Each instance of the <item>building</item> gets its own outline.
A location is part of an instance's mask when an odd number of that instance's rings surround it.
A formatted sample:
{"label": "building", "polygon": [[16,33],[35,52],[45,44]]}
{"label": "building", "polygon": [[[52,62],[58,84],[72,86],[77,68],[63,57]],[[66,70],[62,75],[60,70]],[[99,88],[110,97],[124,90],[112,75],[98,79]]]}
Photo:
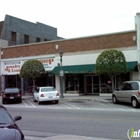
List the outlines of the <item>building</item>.
{"label": "building", "polygon": [[61,49],[64,53],[62,59],[62,64],[63,64],[62,68],[64,71],[63,81],[64,93],[74,93],[95,94],[103,92],[110,92],[110,80],[108,76],[96,75],[94,71],[94,67],[96,63],[96,59],[101,52],[107,49],[115,49],[119,50],[123,52],[127,61],[128,71],[126,74],[122,74],[115,77],[115,87],[121,82],[127,80],[136,80],[140,79],[139,67],[140,61],[140,13],[137,13],[135,17],[136,30],[114,33],[91,36],[78,38],[57,40],[45,42],[32,43],[28,44],[19,45],[8,47],[2,47],[1,63],[2,85],[2,89],[5,88],[8,82],[12,83],[16,86],[20,87],[23,91],[23,93],[26,93],[27,88],[31,81],[25,79],[21,79],[19,76],[20,70],[24,61],[31,59],[36,59],[40,60],[43,64],[46,71],[46,75],[42,78],[35,79],[38,86],[44,86],[51,85],[56,87],[59,92],[60,90],[60,59],[59,52]]}
{"label": "building", "polygon": [[18,45],[22,44],[26,44],[38,42],[48,41],[52,40],[56,40],[61,39],[61,38],[57,36],[57,28],[52,27],[39,22],[34,23],[23,20],[9,15],[6,15],[5,18],[5,20],[0,22],[0,39],[7,40],[8,42],[8,46]]}

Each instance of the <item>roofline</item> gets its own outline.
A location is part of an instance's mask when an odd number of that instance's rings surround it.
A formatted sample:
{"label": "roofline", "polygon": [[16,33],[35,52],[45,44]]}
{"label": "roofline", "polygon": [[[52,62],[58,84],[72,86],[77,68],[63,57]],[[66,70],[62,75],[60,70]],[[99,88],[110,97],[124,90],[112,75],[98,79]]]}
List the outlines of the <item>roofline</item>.
{"label": "roofline", "polygon": [[48,25],[44,23],[42,23],[38,21],[34,22],[24,19],[17,17],[7,14],[5,16],[5,20],[6,18],[7,17],[14,18],[18,20],[24,21],[29,23],[37,25],[40,24],[45,25],[51,27],[55,29],[57,29],[57,28],[50,25]]}
{"label": "roofline", "polygon": [[129,31],[115,32],[102,34],[94,35],[82,37],[78,37],[74,38],[66,39],[67,40],[80,39],[93,37],[106,36],[118,34],[125,33],[135,32],[137,30],[129,30]]}
{"label": "roofline", "polygon": [[95,37],[99,37],[112,35],[123,34],[132,32],[136,32],[136,30],[131,30],[127,31],[117,32],[112,33],[102,34],[89,36],[81,37],[74,38],[64,39],[55,40],[49,41],[39,42],[27,44],[24,44],[12,46],[1,47],[3,48],[7,48],[18,47],[23,47],[28,46],[41,44],[54,43],[65,41],[75,40],[79,39],[83,39]]}

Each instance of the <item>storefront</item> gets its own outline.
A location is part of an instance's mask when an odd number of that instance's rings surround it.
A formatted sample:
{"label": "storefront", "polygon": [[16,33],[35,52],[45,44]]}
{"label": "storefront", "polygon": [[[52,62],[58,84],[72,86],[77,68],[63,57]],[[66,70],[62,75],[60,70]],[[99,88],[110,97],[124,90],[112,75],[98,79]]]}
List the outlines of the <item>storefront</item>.
{"label": "storefront", "polygon": [[35,81],[36,86],[55,86],[55,76],[50,72],[54,69],[55,65],[55,57],[54,55],[51,55],[47,56],[42,56],[30,57],[10,59],[5,59],[1,60],[1,64],[2,80],[2,90],[7,87],[17,87],[21,89],[22,89],[23,93],[24,94],[28,92],[29,92],[29,86],[30,88],[33,84],[33,83],[32,79],[26,79],[20,78],[19,73],[20,75],[20,70],[25,61],[29,60],[30,59],[36,59],[40,61],[43,65],[45,69],[46,74],[42,77],[36,78]]}
{"label": "storefront", "polygon": [[[110,78],[109,79],[108,75],[96,75],[94,69],[95,64],[89,64],[87,65],[82,65],[62,66],[63,71],[64,71],[63,83],[64,89],[64,93],[70,93],[89,94],[93,94],[93,95],[101,93],[112,93],[112,84]],[[116,75],[114,78],[115,87],[117,87],[121,82],[134,79],[136,77],[134,76],[138,74],[137,63],[137,61],[130,61],[132,62],[127,62],[128,72],[124,74]],[[60,66],[58,66],[53,69],[52,73],[56,75],[55,76],[59,77],[59,73],[61,68]]]}

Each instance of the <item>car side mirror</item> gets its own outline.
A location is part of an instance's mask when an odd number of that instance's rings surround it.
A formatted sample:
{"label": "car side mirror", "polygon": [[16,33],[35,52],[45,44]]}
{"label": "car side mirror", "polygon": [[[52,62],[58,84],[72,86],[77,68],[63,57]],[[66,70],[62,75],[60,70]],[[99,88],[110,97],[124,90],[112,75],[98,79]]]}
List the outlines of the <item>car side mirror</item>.
{"label": "car side mirror", "polygon": [[22,119],[22,117],[20,116],[15,116],[14,119],[14,121],[17,121]]}

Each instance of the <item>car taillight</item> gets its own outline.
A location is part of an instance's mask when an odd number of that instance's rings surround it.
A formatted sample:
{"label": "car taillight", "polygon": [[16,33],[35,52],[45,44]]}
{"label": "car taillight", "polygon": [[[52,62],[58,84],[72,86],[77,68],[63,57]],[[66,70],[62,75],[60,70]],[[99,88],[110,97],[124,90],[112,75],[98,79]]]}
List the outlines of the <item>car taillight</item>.
{"label": "car taillight", "polygon": [[45,97],[44,94],[41,94],[40,97]]}
{"label": "car taillight", "polygon": [[138,91],[139,96],[140,95],[140,91]]}
{"label": "car taillight", "polygon": [[16,95],[19,97],[21,97],[21,94]]}
{"label": "car taillight", "polygon": [[56,96],[59,96],[59,93],[57,93]]}
{"label": "car taillight", "polygon": [[2,94],[2,97],[5,98],[7,96],[4,94]]}

